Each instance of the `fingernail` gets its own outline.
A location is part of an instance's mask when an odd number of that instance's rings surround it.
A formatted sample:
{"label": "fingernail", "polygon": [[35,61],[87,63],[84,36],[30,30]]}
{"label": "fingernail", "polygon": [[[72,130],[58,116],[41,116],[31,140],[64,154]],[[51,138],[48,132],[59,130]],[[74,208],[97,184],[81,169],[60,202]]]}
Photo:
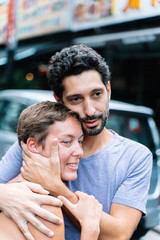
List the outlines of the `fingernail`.
{"label": "fingernail", "polygon": [[59,226],[60,225],[64,222],[60,219],[59,221],[58,221]]}
{"label": "fingernail", "polygon": [[52,142],[55,147],[58,143],[58,139],[56,138],[54,138]]}
{"label": "fingernail", "polygon": [[57,198],[61,201],[61,204],[63,204],[62,199],[63,201],[63,196],[59,195]]}
{"label": "fingernail", "polygon": [[64,205],[63,204],[62,200],[61,202],[60,200],[60,206]]}
{"label": "fingernail", "polygon": [[53,232],[49,232],[48,235],[48,237],[51,237],[55,234]]}
{"label": "fingernail", "polygon": [[51,193],[47,190],[45,190],[46,195],[47,194],[49,194]]}

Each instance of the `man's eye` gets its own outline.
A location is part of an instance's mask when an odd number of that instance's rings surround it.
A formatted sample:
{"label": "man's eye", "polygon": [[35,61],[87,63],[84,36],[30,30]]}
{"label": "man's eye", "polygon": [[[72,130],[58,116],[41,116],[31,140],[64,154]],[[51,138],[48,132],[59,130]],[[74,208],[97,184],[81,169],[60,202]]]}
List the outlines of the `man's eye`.
{"label": "man's eye", "polygon": [[74,97],[72,98],[68,101],[72,104],[77,104],[81,102],[82,98],[78,97]]}
{"label": "man's eye", "polygon": [[73,102],[77,102],[79,99],[79,97],[75,97],[70,100]]}
{"label": "man's eye", "polygon": [[96,92],[94,95],[97,97],[101,95],[101,92]]}

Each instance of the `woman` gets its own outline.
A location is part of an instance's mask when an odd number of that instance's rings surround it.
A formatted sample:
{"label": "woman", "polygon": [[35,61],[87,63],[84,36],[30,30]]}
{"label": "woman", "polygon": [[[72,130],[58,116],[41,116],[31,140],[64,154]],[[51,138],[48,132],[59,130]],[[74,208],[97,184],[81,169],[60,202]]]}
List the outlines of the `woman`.
{"label": "woman", "polygon": [[[60,167],[60,173],[63,181],[74,181],[77,177],[77,172],[79,163],[83,155],[82,143],[83,141],[83,134],[78,115],[67,108],[64,105],[47,101],[47,102],[38,103],[31,106],[21,112],[17,129],[19,143],[23,142],[27,144],[28,149],[32,152],[39,154],[45,157],[50,157],[51,153],[52,145],[58,145],[58,152],[60,160],[60,163],[56,162]],[[77,198],[79,201],[74,205],[62,196],[58,197],[63,203],[66,208],[78,219],[81,226],[81,240],[94,240],[98,239],[99,231],[99,223],[102,209],[102,205],[92,196],[80,192],[76,192]],[[7,240],[25,240],[25,238],[15,223],[11,220],[2,212],[0,215],[0,239]],[[37,240],[45,239],[64,240],[64,224],[59,225],[55,225],[39,217],[36,217],[54,232],[54,236],[50,235],[50,238],[41,233],[30,224],[26,224],[33,236]],[[48,205],[41,206],[53,213],[61,219],[63,219],[61,208]],[[20,181],[25,181],[20,174],[13,180],[9,183]]]}

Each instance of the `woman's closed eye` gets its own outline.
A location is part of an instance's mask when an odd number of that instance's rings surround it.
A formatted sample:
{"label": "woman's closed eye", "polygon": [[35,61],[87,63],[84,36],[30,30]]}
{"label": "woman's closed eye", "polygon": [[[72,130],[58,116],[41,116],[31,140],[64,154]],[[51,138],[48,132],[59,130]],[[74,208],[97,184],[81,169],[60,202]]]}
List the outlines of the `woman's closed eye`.
{"label": "woman's closed eye", "polygon": [[71,144],[71,140],[65,140],[62,142],[66,145],[70,145]]}
{"label": "woman's closed eye", "polygon": [[78,142],[81,146],[82,145],[84,140],[84,135],[83,135],[79,138]]}

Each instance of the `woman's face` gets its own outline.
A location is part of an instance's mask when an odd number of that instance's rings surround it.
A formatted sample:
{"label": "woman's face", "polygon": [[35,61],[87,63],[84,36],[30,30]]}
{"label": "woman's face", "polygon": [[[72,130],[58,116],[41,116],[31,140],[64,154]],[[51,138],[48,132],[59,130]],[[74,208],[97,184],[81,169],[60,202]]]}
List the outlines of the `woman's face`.
{"label": "woman's face", "polygon": [[58,144],[60,163],[61,176],[62,180],[67,181],[71,181],[76,179],[77,177],[77,171],[79,164],[80,161],[83,155],[82,143],[83,139],[83,134],[80,122],[74,118],[69,116],[66,120],[62,121],[57,121],[52,125],[49,128],[49,132],[46,138],[45,143],[45,147],[41,150],[40,154],[44,156],[45,157],[50,157],[51,150],[52,140],[56,138],[58,139]]}

